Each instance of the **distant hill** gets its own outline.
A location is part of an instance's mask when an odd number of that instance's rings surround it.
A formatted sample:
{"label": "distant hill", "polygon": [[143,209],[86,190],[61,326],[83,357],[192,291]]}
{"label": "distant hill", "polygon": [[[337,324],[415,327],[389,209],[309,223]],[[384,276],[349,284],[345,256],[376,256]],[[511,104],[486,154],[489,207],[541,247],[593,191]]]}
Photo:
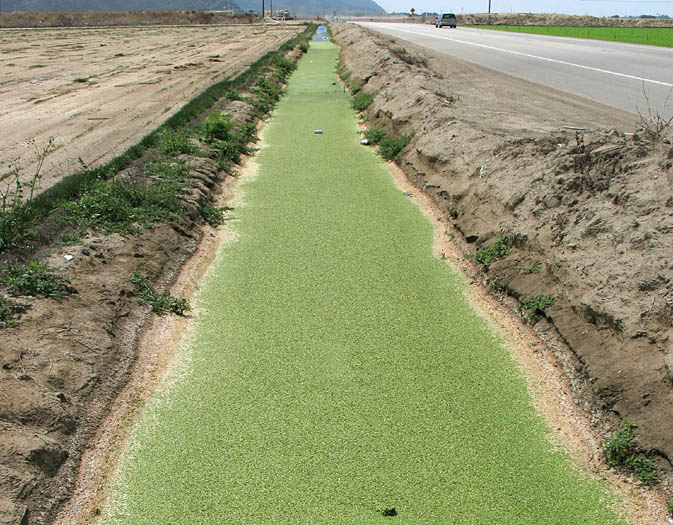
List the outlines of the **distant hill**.
{"label": "distant hill", "polygon": [[2,12],[21,11],[30,11],[35,12],[40,11],[63,12],[86,11],[124,11],[147,10],[224,10],[236,5],[233,0],[60,0],[56,2],[52,0],[2,0]]}
{"label": "distant hill", "polygon": [[[273,0],[273,7],[274,11],[278,9],[289,9],[291,13],[296,14],[316,15],[321,14],[330,15],[335,12],[340,15],[359,15],[380,14],[385,13],[385,10],[373,0]],[[236,0],[236,3],[246,12],[249,10],[255,10],[259,11],[261,8],[261,0]],[[269,0],[265,0],[265,8],[269,9]]]}
{"label": "distant hill", "polygon": [[[261,0],[60,0],[56,2],[52,0],[2,0],[2,12],[23,11],[55,11],[62,12],[85,11],[124,11],[147,10],[218,10],[233,9],[237,11],[261,10]],[[384,9],[372,0],[275,0],[273,4],[273,9],[289,9],[291,13],[312,15],[321,14],[327,14],[360,15],[385,13]],[[265,0],[265,8],[269,8],[269,0]]]}

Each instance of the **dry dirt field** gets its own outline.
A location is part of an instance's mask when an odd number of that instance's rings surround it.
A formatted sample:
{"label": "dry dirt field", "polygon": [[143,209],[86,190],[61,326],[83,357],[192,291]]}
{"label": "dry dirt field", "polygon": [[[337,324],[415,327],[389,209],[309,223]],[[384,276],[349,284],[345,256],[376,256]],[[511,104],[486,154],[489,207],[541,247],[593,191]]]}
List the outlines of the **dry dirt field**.
{"label": "dry dirt field", "polygon": [[301,30],[298,25],[248,26],[228,26],[156,27],[149,28],[21,29],[0,31],[0,172],[5,172],[8,163],[20,157],[19,164],[28,176],[35,167],[35,155],[27,143],[33,139],[41,147],[53,136],[58,149],[48,157],[44,167],[42,189],[49,187],[63,175],[81,168],[79,160],[91,167],[111,159],[135,143],[211,84],[233,76]]}

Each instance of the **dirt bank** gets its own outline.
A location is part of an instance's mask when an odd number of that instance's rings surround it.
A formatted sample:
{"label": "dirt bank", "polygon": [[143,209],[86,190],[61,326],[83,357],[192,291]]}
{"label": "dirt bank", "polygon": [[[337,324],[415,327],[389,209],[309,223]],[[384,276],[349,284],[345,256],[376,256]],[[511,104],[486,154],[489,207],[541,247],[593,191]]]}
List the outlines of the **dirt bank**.
{"label": "dirt bank", "polygon": [[46,189],[68,174],[85,166],[94,167],[112,159],[140,140],[210,85],[234,76],[265,54],[301,31],[303,27],[286,25],[270,26],[153,27],[81,29],[9,30],[0,32],[0,67],[8,73],[0,84],[0,127],[7,132],[0,137],[0,174],[7,172],[7,165],[17,159],[25,178],[29,178],[35,170],[36,159],[29,142],[33,140],[42,148],[52,136],[57,148],[46,160],[43,169],[42,189]]}
{"label": "dirt bank", "polygon": [[[653,137],[643,130],[635,134],[635,116],[461,62],[450,57],[425,53],[405,43],[404,48],[389,39],[352,25],[334,25],[349,83],[376,94],[366,113],[367,124],[399,135],[414,134],[397,161],[412,182],[433,198],[461,234],[467,254],[494,244],[500,234],[511,240],[509,254],[480,267],[493,292],[501,295],[513,306],[529,304],[521,312],[522,319],[542,318],[535,326],[537,333],[553,345],[557,360],[571,380],[577,401],[601,436],[609,434],[623,417],[638,424],[637,436],[643,448],[653,459],[668,491],[673,452],[673,344],[673,268],[668,256],[673,239],[673,149],[670,136]],[[541,305],[545,297],[554,304]]]}
{"label": "dirt bank", "polygon": [[616,18],[585,16],[576,16],[557,13],[489,13],[481,14],[464,14],[456,15],[459,25],[510,25],[523,26],[527,25],[538,26],[564,26],[587,27],[673,27],[673,19],[651,18]]}
{"label": "dirt bank", "polygon": [[[46,262],[68,278],[75,292],[60,299],[18,297],[28,308],[16,326],[0,329],[0,428],[4,444],[0,451],[0,523],[28,525],[51,522],[62,503],[72,495],[82,456],[106,417],[118,394],[128,383],[136,362],[138,342],[150,318],[149,307],[137,304],[138,292],[131,281],[135,272],[142,274],[160,291],[173,283],[179,270],[198,248],[204,234],[210,227],[204,224],[205,212],[236,173],[235,166],[229,166],[220,157],[208,158],[208,145],[193,138],[200,151],[169,159],[188,167],[185,183],[179,194],[183,215],[155,223],[149,228],[125,235],[89,234],[75,245],[60,245],[58,239],[30,254],[30,258]],[[253,124],[260,118],[260,90],[251,87],[257,78],[251,78],[246,86],[250,91],[241,95],[245,100],[224,100],[217,107],[238,123]],[[119,180],[129,180],[147,184],[146,165],[157,152],[151,152],[115,177]],[[0,266],[22,255],[20,251],[2,253]],[[296,62],[302,52],[294,50],[287,56]],[[117,413],[117,424],[126,421]]]}

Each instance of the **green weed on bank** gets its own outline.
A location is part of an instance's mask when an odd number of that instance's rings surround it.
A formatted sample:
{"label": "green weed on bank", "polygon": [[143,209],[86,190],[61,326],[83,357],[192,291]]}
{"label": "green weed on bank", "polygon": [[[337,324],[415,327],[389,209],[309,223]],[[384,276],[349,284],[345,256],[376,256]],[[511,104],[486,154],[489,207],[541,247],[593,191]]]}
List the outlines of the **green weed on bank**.
{"label": "green weed on bank", "polygon": [[26,310],[26,305],[23,304],[13,299],[0,295],[0,329],[15,326],[20,315],[22,313]]}
{"label": "green weed on bank", "polygon": [[154,288],[147,277],[135,271],[131,281],[138,296],[137,303],[141,305],[149,305],[153,313],[158,315],[162,315],[167,312],[171,312],[179,315],[183,315],[191,308],[187,300],[183,298],[179,299],[171,296],[167,289],[160,293]]}
{"label": "green weed on bank", "polygon": [[608,437],[606,437],[601,445],[605,455],[607,463],[612,467],[624,467],[632,472],[634,477],[646,485],[650,485],[658,482],[658,477],[653,462],[646,456],[642,453],[638,451],[638,447],[633,434],[633,430],[638,426],[626,420],[621,427]]}
{"label": "green weed on bank", "polygon": [[506,256],[510,253],[512,246],[512,241],[510,238],[503,235],[499,235],[494,243],[490,245],[483,245],[477,252],[474,259],[485,266],[487,270],[493,262]]}
{"label": "green weed on bank", "polygon": [[5,267],[0,275],[0,284],[6,288],[12,295],[19,295],[54,298],[58,299],[74,291],[70,285],[68,278],[59,274],[58,270],[42,262],[32,260],[27,264],[12,264]]}

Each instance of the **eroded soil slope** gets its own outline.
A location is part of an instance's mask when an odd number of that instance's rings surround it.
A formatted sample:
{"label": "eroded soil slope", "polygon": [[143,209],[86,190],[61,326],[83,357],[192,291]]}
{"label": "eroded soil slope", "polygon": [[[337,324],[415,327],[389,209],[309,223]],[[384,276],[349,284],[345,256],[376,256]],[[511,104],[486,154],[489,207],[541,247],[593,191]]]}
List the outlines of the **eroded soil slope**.
{"label": "eroded soil slope", "polygon": [[535,327],[541,335],[568,345],[556,355],[571,378],[579,404],[583,405],[599,433],[608,434],[622,417],[638,424],[637,435],[642,447],[651,454],[665,479],[673,456],[673,265],[670,260],[670,248],[673,243],[673,149],[670,130],[657,137],[637,128],[634,116],[466,64],[445,55],[429,55],[353,25],[334,26],[349,84],[376,95],[366,111],[367,126],[382,128],[394,135],[414,134],[397,161],[411,180],[439,203],[463,237],[468,254],[492,245],[501,234],[512,242],[510,253],[482,267],[493,290],[506,293],[513,305],[529,304],[521,311],[524,318],[542,317]]}
{"label": "eroded soil slope", "polygon": [[35,156],[28,142],[34,139],[41,148],[53,136],[57,150],[49,156],[44,165],[42,186],[45,190],[62,176],[82,168],[81,163],[93,167],[120,154],[150,132],[208,86],[233,76],[300,31],[300,26],[285,25],[269,26],[254,25],[246,26],[231,26],[91,28],[87,29],[21,29],[0,31],[0,173],[5,173],[8,163],[18,158],[26,178],[35,170]]}

